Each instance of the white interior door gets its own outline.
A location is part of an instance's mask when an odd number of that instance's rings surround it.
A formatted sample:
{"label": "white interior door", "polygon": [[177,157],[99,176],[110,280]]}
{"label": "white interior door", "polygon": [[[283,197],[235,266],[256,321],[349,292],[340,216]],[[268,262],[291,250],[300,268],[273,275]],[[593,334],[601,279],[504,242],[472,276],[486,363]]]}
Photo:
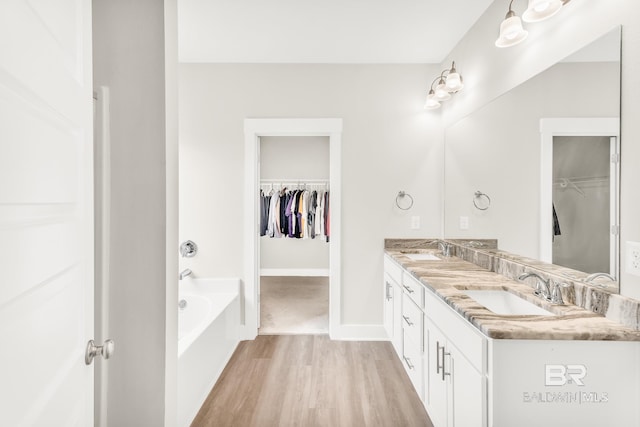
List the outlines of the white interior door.
{"label": "white interior door", "polygon": [[86,366],[84,360],[86,343],[93,335],[92,111],[91,30],[91,2],[87,0],[1,0],[0,5],[0,272],[0,426],[93,426],[93,366]]}

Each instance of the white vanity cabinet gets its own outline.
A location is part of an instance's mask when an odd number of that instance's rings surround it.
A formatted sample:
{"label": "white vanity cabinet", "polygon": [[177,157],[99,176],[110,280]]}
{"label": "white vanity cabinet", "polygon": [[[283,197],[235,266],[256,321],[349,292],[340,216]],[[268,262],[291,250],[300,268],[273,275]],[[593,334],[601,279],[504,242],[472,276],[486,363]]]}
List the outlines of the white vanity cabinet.
{"label": "white vanity cabinet", "polygon": [[384,324],[385,330],[394,348],[398,354],[402,354],[402,297],[403,293],[401,284],[402,274],[402,269],[393,261],[389,257],[385,255],[384,268]]}
{"label": "white vanity cabinet", "polygon": [[385,329],[414,387],[420,398],[424,400],[424,315],[423,311],[424,303],[424,287],[387,256],[385,254],[384,272],[384,280],[385,300],[384,307]]}
{"label": "white vanity cabinet", "polygon": [[422,400],[435,427],[483,427],[487,426],[486,375],[486,338],[437,297],[419,281],[404,270],[386,254],[384,267],[385,329],[416,391]]}
{"label": "white vanity cabinet", "polygon": [[430,292],[425,292],[425,331],[424,338],[427,346],[425,356],[427,367],[425,374],[426,393],[425,398],[425,405],[435,427],[483,427],[487,425],[486,396],[486,348],[486,338],[449,307]]}

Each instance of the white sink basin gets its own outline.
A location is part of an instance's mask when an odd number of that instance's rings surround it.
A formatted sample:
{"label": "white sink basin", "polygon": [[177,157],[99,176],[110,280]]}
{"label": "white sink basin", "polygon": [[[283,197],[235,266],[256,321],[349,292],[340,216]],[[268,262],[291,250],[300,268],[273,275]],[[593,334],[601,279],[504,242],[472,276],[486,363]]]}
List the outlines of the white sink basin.
{"label": "white sink basin", "polygon": [[440,259],[440,258],[430,253],[414,253],[410,254],[403,254],[407,257],[415,261],[441,260]]}
{"label": "white sink basin", "polygon": [[554,314],[514,294],[504,290],[464,290],[465,294],[494,313],[504,315],[530,315],[553,316]]}

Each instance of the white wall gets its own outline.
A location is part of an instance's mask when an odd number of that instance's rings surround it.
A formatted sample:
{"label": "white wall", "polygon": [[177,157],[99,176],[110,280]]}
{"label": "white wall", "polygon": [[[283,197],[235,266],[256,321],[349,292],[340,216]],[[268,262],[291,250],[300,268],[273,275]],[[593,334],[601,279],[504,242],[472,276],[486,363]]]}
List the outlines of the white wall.
{"label": "white wall", "polygon": [[[259,65],[181,64],[180,69],[180,238],[195,240],[201,249],[197,257],[182,261],[181,267],[189,266],[200,277],[243,276],[242,210],[243,206],[243,122],[245,118],[332,117],[344,119],[342,141],[343,205],[342,266],[342,322],[350,324],[382,324],[381,282],[383,241],[385,237],[431,237],[440,235],[441,212],[442,136],[439,115],[423,111],[423,105],[428,83],[441,69],[426,65]],[[416,206],[408,213],[395,208],[395,196],[400,189],[413,194]],[[421,215],[421,230],[410,230],[410,215]]]}
{"label": "white wall", "polygon": [[[557,16],[547,21],[528,25],[529,38],[519,45],[505,49],[497,49],[493,43],[498,34],[498,28],[506,12],[506,2],[495,1],[442,64],[447,64],[454,58],[465,79],[465,89],[451,103],[445,114],[446,123],[450,124],[474,111],[491,100],[540,72],[610,30],[613,26],[622,24],[622,60],[621,149],[622,153],[621,172],[622,176],[621,191],[621,254],[624,261],[626,253],[623,243],[628,240],[640,241],[640,198],[633,184],[640,181],[640,170],[637,166],[637,161],[640,157],[640,122],[635,119],[640,113],[640,98],[636,89],[640,86],[640,23],[637,18],[640,14],[640,3],[635,0],[621,0],[614,2],[604,0],[570,1]],[[626,273],[622,263],[621,294],[640,299],[640,278]]]}
{"label": "white wall", "polygon": [[[278,137],[260,137],[260,173],[261,179],[272,180],[289,180],[294,183],[301,179],[314,180],[325,180],[329,183],[329,137],[293,137],[282,136]],[[329,270],[329,245],[325,239],[319,237],[315,239],[273,238],[264,235],[260,239],[260,269],[277,269],[281,272],[276,274],[290,273],[294,275],[302,270]],[[330,187],[321,185],[316,187],[312,186],[308,189],[326,189]],[[280,185],[276,183],[274,187],[276,191],[280,189]],[[283,273],[281,269],[291,270]]]}
{"label": "white wall", "polygon": [[[460,238],[497,238],[501,249],[532,258],[539,257],[540,167],[540,119],[556,117],[617,117],[619,108],[618,95],[615,91],[600,93],[597,102],[593,102],[593,94],[589,89],[603,80],[615,79],[619,69],[617,63],[560,63],[517,87],[452,125],[446,129],[445,163],[445,236]],[[475,190],[479,190],[491,196],[491,206],[485,212],[475,209],[472,202]],[[469,230],[459,230],[459,216],[469,216]]]}
{"label": "white wall", "polygon": [[[176,315],[167,315],[167,306],[172,306],[174,313],[177,299],[177,270],[175,261],[177,250],[175,239],[176,161],[176,115],[165,120],[166,111],[171,112],[176,99],[175,76],[170,67],[165,75],[165,64],[175,64],[175,42],[168,37],[167,49],[174,54],[173,58],[165,56],[165,5],[163,1],[144,0],[133,2],[106,0],[93,0],[94,85],[110,87],[111,181],[111,234],[109,312],[108,330],[115,343],[115,353],[109,364],[107,421],[109,426],[170,426],[175,424],[175,343],[167,342],[166,332],[173,333],[169,340],[176,340]],[[167,17],[175,20],[175,1],[167,0]],[[167,241],[174,249],[168,261]],[[169,305],[167,294],[175,293],[173,303]]]}

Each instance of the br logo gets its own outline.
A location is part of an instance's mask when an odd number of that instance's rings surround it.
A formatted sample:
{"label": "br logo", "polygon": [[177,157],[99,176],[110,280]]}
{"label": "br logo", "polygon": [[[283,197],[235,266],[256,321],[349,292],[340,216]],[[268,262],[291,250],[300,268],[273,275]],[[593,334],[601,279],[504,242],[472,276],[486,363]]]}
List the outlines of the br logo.
{"label": "br logo", "polygon": [[573,383],[578,386],[584,386],[584,382],[582,381],[585,377],[587,373],[586,366],[580,364],[564,365],[545,365],[545,386],[562,386]]}

